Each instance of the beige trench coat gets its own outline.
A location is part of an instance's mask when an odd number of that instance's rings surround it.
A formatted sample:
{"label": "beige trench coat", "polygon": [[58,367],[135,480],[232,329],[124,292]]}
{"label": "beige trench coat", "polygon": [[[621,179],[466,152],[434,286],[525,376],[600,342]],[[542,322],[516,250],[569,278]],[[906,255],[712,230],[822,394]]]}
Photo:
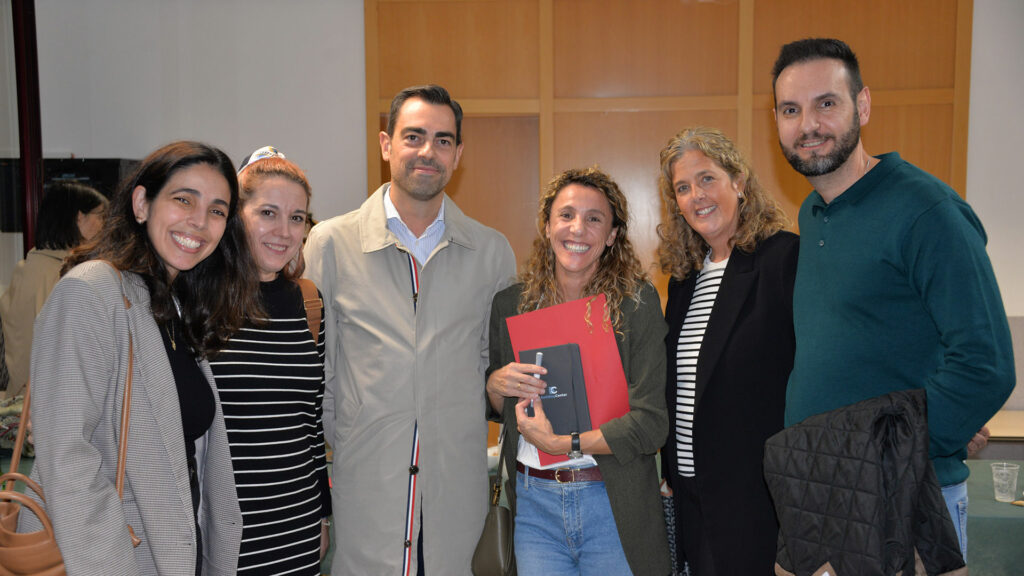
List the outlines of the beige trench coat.
{"label": "beige trench coat", "polygon": [[[482,529],[487,503],[486,438],[484,375],[487,362],[489,313],[493,295],[512,282],[516,263],[510,245],[501,234],[469,218],[445,195],[445,235],[419,271],[420,291],[415,311],[408,254],[387,227],[383,201],[384,185],[356,211],[323,222],[313,229],[305,247],[306,275],[322,289],[326,306],[326,390],[324,404],[324,430],[333,448],[333,503],[336,549],[331,570],[332,575],[401,575],[404,562],[411,562],[410,575],[415,573],[417,537],[422,513],[426,572],[435,575],[469,575],[472,554]],[[410,511],[410,464],[416,425],[420,440],[419,467]]]}
{"label": "beige trench coat", "polygon": [[[13,273],[10,285],[0,298],[0,311],[5,339],[5,357],[10,376],[10,383],[5,396],[9,398],[22,393],[29,376],[31,348],[35,320],[60,277],[59,273],[68,251],[33,248],[17,266]],[[4,392],[0,392],[0,399],[4,398]]]}

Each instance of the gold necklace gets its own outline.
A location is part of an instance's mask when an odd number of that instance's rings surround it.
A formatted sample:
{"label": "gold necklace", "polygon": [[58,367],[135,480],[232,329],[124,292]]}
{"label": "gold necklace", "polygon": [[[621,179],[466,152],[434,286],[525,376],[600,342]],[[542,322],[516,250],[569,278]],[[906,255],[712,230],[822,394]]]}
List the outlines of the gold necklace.
{"label": "gold necklace", "polygon": [[174,336],[173,320],[165,324],[165,329],[169,338],[173,351],[176,351],[176,344]]}
{"label": "gold necklace", "polygon": [[[174,336],[174,328],[173,323],[174,319],[171,319],[166,326],[168,336],[172,346],[172,350],[176,351],[176,344]],[[181,306],[176,296],[172,296],[172,301],[174,305],[177,316],[177,319],[180,319],[182,314]]]}

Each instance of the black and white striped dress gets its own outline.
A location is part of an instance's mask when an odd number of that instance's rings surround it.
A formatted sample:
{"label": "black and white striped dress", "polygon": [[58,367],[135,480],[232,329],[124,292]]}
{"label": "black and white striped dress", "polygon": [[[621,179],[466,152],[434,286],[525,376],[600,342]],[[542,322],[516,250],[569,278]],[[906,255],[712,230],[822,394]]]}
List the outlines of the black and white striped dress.
{"label": "black and white striped dress", "polygon": [[728,259],[715,263],[705,258],[704,266],[698,276],[691,302],[679,334],[677,344],[677,362],[676,427],[677,469],[680,476],[691,477],[696,476],[693,447],[693,423],[695,411],[695,401],[697,365],[700,349],[721,281],[728,263]]}
{"label": "black and white striped dress", "polygon": [[330,500],[322,425],[324,334],[322,323],[318,347],[313,346],[298,284],[280,278],[261,284],[262,303],[270,319],[263,324],[245,326],[210,362],[222,403],[243,522],[243,534],[237,571],[241,575],[319,575],[321,520],[330,514]]}

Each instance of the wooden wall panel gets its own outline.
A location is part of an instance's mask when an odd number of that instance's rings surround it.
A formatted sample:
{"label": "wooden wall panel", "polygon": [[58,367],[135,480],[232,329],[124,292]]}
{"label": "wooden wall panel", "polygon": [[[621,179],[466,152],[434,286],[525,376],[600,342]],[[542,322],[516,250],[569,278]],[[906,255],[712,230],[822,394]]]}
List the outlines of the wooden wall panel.
{"label": "wooden wall panel", "polygon": [[799,206],[812,189],[805,178],[792,169],[781,152],[775,123],[770,110],[756,110],[753,116],[753,150],[751,159],[756,173],[763,186],[780,202],[792,222],[791,229],[796,231]]}
{"label": "wooden wall panel", "polygon": [[367,32],[378,35],[379,92],[386,100],[405,87],[416,84],[435,83],[443,85],[458,99],[485,98],[536,98],[538,90],[538,18],[536,2],[522,0],[506,2],[424,1],[378,2],[377,30]]}
{"label": "wooden wall panel", "polygon": [[602,97],[685,96],[735,94],[737,83],[738,43],[738,3],[701,3],[642,0],[627,2],[619,0],[556,0],[554,4],[554,90],[556,98]]}
{"label": "wooden wall panel", "polygon": [[[797,209],[811,188],[803,177],[792,170],[779,151],[772,114],[770,69],[782,43],[810,36],[834,36],[846,40],[859,55],[865,81],[872,91],[873,116],[863,135],[869,153],[894,151],[962,191],[965,180],[972,0],[720,0],[365,0],[367,61],[368,172],[372,180],[389,178],[387,167],[380,164],[375,135],[390,98],[402,87],[423,82],[439,82],[466,106],[467,155],[448,190],[466,212],[506,233],[521,262],[535,233],[536,194],[553,173],[572,166],[599,165],[613,175],[630,197],[633,240],[645,262],[652,262],[660,211],[656,188],[659,150],[671,135],[690,124],[720,127],[748,153],[763,184],[777,196],[796,228]],[[656,275],[656,285],[664,291],[664,279]]]}
{"label": "wooden wall panel", "polygon": [[805,37],[834,37],[844,39],[857,53],[865,83],[876,90],[883,90],[952,87],[954,78],[954,53],[956,45],[957,0],[860,0],[853,2],[830,0],[773,0],[755,2],[754,55],[754,93],[771,93],[771,68],[782,44]]}
{"label": "wooden wall panel", "polygon": [[862,135],[866,151],[874,155],[894,151],[900,152],[901,157],[942,180],[951,182],[951,166],[949,160],[952,150],[952,104],[934,104],[930,105],[891,106],[873,106],[869,123],[863,130]]}
{"label": "wooden wall panel", "polygon": [[502,232],[508,238],[520,266],[528,256],[530,247],[536,235],[536,212],[539,193],[538,184],[538,121],[536,117],[464,118],[463,129],[464,150],[460,165],[446,191],[463,211],[475,219]]}

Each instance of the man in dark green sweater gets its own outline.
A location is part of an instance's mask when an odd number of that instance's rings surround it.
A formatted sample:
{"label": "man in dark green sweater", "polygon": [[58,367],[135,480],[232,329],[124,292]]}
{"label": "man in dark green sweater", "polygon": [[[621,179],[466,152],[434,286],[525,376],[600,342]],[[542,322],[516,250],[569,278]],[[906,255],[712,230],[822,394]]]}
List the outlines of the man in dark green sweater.
{"label": "man in dark green sweater", "polygon": [[986,233],[974,212],[948,185],[891,153],[872,158],[863,148],[859,129],[869,121],[871,100],[869,89],[863,85],[855,55],[844,42],[830,39],[807,39],[784,45],[773,69],[776,120],[780,144],[788,162],[816,188],[799,209],[800,251],[794,297],[794,316],[797,350],[786,398],[786,426],[810,416],[897,390],[916,388],[927,389],[931,457],[966,560],[966,445],[1003,404],[1015,385],[1011,338],[999,290],[985,249]]}

